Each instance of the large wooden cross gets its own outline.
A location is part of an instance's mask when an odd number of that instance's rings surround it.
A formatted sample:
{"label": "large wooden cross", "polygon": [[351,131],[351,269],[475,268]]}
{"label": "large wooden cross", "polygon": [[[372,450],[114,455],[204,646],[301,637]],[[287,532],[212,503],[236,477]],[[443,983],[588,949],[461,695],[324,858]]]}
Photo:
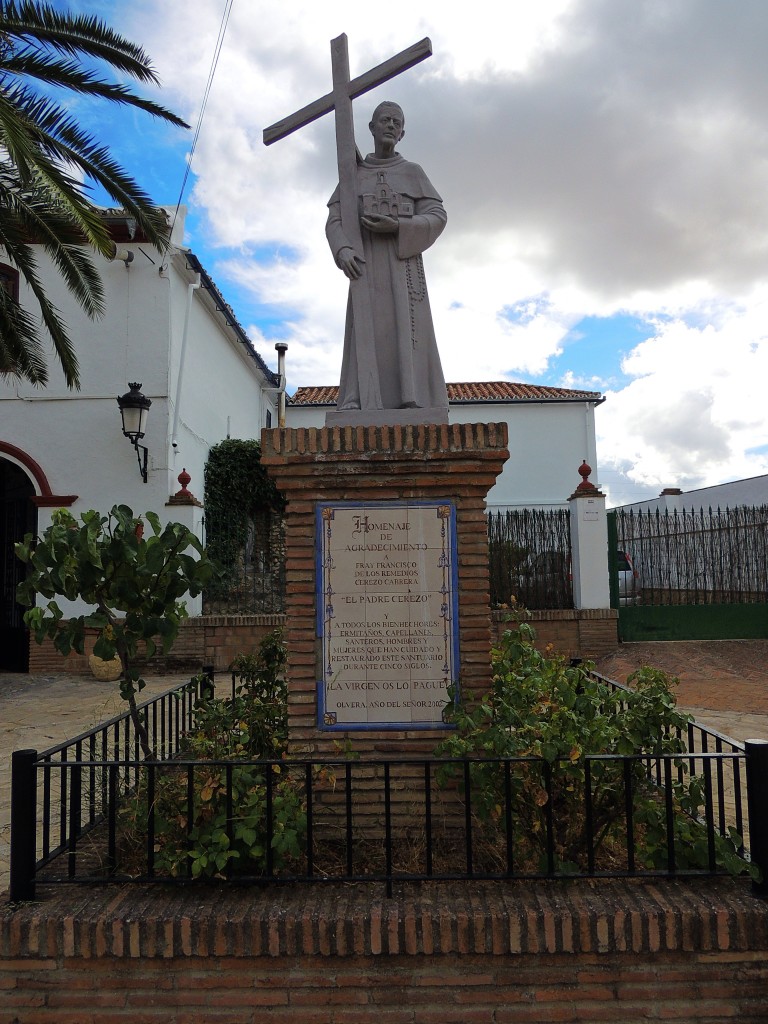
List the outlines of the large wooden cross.
{"label": "large wooden cross", "polygon": [[[363,252],[357,193],[357,167],[358,153],[355,145],[352,100],[394,77],[430,56],[432,52],[431,42],[427,37],[355,79],[350,81],[347,36],[343,34],[331,41],[333,91],[318,99],[264,130],[263,141],[266,146],[283,138],[333,110],[335,114],[335,121],[342,229],[351,246],[360,256]],[[382,404],[375,366],[373,320],[368,288],[364,275],[349,282],[355,330],[361,409],[380,409]]]}

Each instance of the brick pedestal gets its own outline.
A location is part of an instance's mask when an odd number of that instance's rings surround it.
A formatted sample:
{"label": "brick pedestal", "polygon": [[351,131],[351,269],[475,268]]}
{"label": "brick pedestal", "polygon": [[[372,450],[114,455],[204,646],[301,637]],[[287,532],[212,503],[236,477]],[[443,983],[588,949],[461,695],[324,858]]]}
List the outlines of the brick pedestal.
{"label": "brick pedestal", "polygon": [[455,504],[458,575],[459,676],[464,694],[488,689],[491,635],[485,498],[508,456],[506,424],[477,424],[273,429],[262,431],[262,462],[287,500],[286,521],[286,548],[287,626],[290,742],[294,752],[332,752],[348,734],[356,751],[373,754],[398,752],[431,753],[438,735],[435,731],[374,731],[329,734],[317,729],[318,639],[316,633],[315,516],[317,502],[356,501],[451,501]]}

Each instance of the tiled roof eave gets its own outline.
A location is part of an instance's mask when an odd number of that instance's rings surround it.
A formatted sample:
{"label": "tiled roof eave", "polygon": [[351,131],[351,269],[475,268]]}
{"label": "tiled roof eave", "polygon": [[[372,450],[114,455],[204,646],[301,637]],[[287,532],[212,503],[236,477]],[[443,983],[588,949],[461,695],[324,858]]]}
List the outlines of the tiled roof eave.
{"label": "tiled roof eave", "polygon": [[548,396],[530,397],[515,396],[495,398],[449,398],[449,405],[507,405],[511,404],[574,403],[593,402],[598,405],[605,401],[605,397],[599,393],[585,393],[571,396]]}
{"label": "tiled roof eave", "polygon": [[[488,398],[449,398],[449,405],[453,406],[466,405],[494,405],[529,404],[547,404],[580,403],[589,402],[597,405],[601,404],[606,400],[605,396],[598,393],[566,397],[562,396]],[[287,401],[288,406],[295,408],[328,408],[336,406],[336,402],[332,400],[304,401],[295,402],[292,398],[288,396]]]}
{"label": "tiled roof eave", "polygon": [[269,368],[236,318],[234,312],[224,298],[219,289],[196,255],[189,250],[180,249],[179,253],[185,258],[188,265],[192,271],[200,275],[202,285],[211,296],[226,325],[232,329],[246,353],[259,369],[264,376],[267,382],[276,388],[280,383],[279,375]]}
{"label": "tiled roof eave", "polygon": [[[502,381],[489,382],[448,382],[447,387],[449,404],[456,406],[504,406],[523,403],[579,403],[600,404],[606,399],[601,393],[531,384]],[[319,386],[302,386],[296,390],[289,403],[294,408],[330,407],[335,405],[338,392],[338,386],[323,385]]]}

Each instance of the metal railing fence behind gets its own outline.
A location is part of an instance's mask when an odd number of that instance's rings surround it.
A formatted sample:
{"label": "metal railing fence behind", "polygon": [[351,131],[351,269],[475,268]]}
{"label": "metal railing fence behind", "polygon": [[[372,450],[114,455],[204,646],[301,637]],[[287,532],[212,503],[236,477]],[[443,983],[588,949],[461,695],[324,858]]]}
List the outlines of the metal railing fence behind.
{"label": "metal railing fence behind", "polygon": [[[539,758],[383,759],[359,761],[324,759],[233,761],[178,758],[155,761],[91,759],[83,755],[56,759],[23,751],[27,764],[14,764],[14,802],[12,874],[12,899],[34,899],[36,883],[193,882],[196,878],[255,883],[384,882],[389,895],[399,882],[550,877],[685,876],[723,873],[719,850],[725,841],[735,857],[747,848],[758,865],[768,865],[768,743],[750,749],[692,724],[685,754],[588,755],[575,764],[568,758],[551,764]],[[698,813],[686,814],[684,799],[674,782],[698,779]],[[34,813],[35,801],[20,791],[22,775],[34,789],[43,780],[42,818]],[[58,811],[61,821],[56,837],[43,838]],[[692,861],[691,849],[705,850],[705,856]],[[658,832],[650,853],[647,838]],[[657,810],[649,825],[648,808]]]}
{"label": "metal railing fence behind", "polygon": [[[404,881],[634,875],[676,876],[720,873],[722,844],[768,869],[768,741],[742,744],[692,721],[677,738],[685,741],[684,753],[597,754],[551,764],[539,758],[284,759],[252,761],[194,760],[184,742],[200,698],[213,696],[213,671],[140,706],[159,760],[142,761],[127,713],[45,752],[18,751],[13,754],[11,845],[11,899],[33,900],[36,883],[161,881],[175,882],[214,877],[255,883],[379,881],[391,887]],[[660,833],[652,856],[647,849],[648,829]],[[691,862],[691,848],[706,850],[704,861]],[[754,882],[757,893],[768,896],[768,881]],[[617,691],[628,687],[598,676]],[[693,808],[687,804],[689,791],[697,794]],[[649,825],[648,811],[660,811]]]}
{"label": "metal railing fence behind", "polygon": [[542,509],[528,508],[501,512],[490,512],[487,516],[491,603],[495,608],[518,604],[530,609],[573,608],[573,593],[571,567],[570,513],[568,509]]}
{"label": "metal railing fence behind", "polygon": [[[394,883],[481,879],[653,876],[678,877],[721,874],[717,853],[719,840],[729,835],[730,823],[723,783],[742,777],[748,759],[744,752],[701,752],[689,755],[588,755],[583,761],[581,816],[566,822],[560,813],[563,791],[556,777],[560,765],[533,758],[375,760],[362,762],[320,760],[264,761],[58,762],[47,770],[60,776],[55,788],[68,796],[69,820],[59,862],[43,857],[36,868],[37,883],[190,882],[197,878],[245,883],[384,882],[390,896]],[[680,833],[674,825],[679,812],[671,783],[687,763],[705,780],[703,813],[696,825],[694,845],[706,848],[706,857],[692,865],[690,830]],[[640,831],[648,825],[636,802],[644,779],[659,783],[661,835],[652,854],[638,852]],[[92,772],[104,772],[104,781],[90,794],[98,806],[101,834],[78,829],[77,817]],[[261,792],[262,817],[248,826],[239,803],[244,787]],[[134,831],[130,850],[125,845],[126,790],[123,782],[130,777],[141,796],[128,816]],[[607,844],[604,818],[607,778],[616,789],[611,798],[614,826]],[[485,805],[489,785],[500,802],[492,818],[478,813]],[[520,785],[541,793],[541,800],[519,802]],[[299,824],[292,844],[283,842],[291,826],[291,805]],[[166,802],[172,798],[177,820],[168,825]],[[203,779],[216,779],[213,796],[201,790]],[[448,773],[454,783],[446,788],[440,785],[440,775]],[[195,861],[216,869],[196,874]],[[296,796],[293,806],[285,799],[288,789]]]}
{"label": "metal railing fence behind", "polygon": [[[16,899],[32,898],[23,894],[34,889],[35,873],[65,852],[73,850],[84,837],[102,822],[105,809],[113,806],[118,797],[137,786],[140,776],[140,745],[130,714],[128,710],[90,730],[41,752],[24,750],[14,752],[12,761],[11,896]],[[183,738],[192,727],[195,704],[213,688],[213,669],[209,667],[187,683],[173,688],[139,704],[138,710],[147,733],[149,744],[161,760],[179,755]],[[115,763],[124,765],[118,784],[112,793],[110,772]],[[87,763],[88,771],[71,773],[68,766]]]}
{"label": "metal railing fence behind", "polygon": [[615,511],[618,547],[629,554],[639,575],[638,582],[642,603],[647,605],[746,604],[768,602],[768,506],[739,506],[725,509],[637,510],[619,509]]}

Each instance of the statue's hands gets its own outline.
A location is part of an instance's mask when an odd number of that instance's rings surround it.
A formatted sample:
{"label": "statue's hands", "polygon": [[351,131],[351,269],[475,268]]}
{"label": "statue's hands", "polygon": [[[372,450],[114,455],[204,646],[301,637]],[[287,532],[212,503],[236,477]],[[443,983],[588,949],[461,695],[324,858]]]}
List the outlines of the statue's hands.
{"label": "statue's hands", "polygon": [[398,218],[392,216],[376,214],[361,216],[361,224],[369,230],[375,233],[388,234],[394,234],[398,232],[399,226]]}
{"label": "statue's hands", "polygon": [[359,256],[351,247],[343,247],[338,253],[336,257],[337,264],[349,280],[355,280],[361,277],[365,261],[363,257]]}

